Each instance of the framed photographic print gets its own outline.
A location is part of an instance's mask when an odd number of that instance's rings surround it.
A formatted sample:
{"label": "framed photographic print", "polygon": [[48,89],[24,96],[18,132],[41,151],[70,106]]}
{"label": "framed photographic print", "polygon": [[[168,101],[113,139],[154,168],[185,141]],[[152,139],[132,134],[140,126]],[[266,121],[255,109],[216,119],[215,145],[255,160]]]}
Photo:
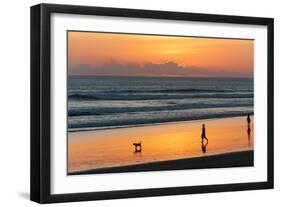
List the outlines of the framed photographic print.
{"label": "framed photographic print", "polygon": [[126,198],[260,189],[273,188],[273,19],[269,18],[201,14],[145,10],[45,4],[41,4],[31,7],[31,200],[42,203]]}

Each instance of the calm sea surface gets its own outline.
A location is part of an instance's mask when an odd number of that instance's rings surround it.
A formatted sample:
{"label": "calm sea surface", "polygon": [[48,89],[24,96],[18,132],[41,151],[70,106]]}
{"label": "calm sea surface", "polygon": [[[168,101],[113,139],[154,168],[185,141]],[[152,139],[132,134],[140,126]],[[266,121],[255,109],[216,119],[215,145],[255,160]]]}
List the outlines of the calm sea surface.
{"label": "calm sea surface", "polygon": [[79,131],[92,129],[115,128],[125,126],[133,126],[137,125],[178,121],[194,120],[210,118],[238,116],[253,112],[253,78],[189,78],[167,77],[81,77],[72,76],[68,78],[68,131]]}

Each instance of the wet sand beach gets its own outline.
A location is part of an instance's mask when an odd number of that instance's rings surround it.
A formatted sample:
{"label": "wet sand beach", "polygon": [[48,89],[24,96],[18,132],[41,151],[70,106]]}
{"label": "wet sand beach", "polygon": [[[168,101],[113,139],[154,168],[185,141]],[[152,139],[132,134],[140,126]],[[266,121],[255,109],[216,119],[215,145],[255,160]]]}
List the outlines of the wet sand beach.
{"label": "wet sand beach", "polygon": [[254,154],[252,149],[248,151],[234,152],[229,153],[225,153],[217,155],[204,156],[192,158],[187,158],[174,160],[154,162],[141,164],[132,165],[116,167],[112,167],[96,169],[82,171],[69,173],[69,175],[87,174],[102,173],[110,173],[131,172],[154,171],[173,170],[182,169],[190,169],[213,168],[239,167],[253,166],[254,164],[253,160]]}
{"label": "wet sand beach", "polygon": [[[189,169],[208,168],[254,166],[253,148],[254,138],[253,117],[251,115],[251,124],[248,126],[245,115],[240,117],[220,118],[194,121],[176,122],[135,127],[103,130],[72,132],[68,132],[68,174],[114,173],[121,172],[149,171],[160,170]],[[205,124],[206,130],[206,136],[209,141],[205,140],[201,141],[201,134],[202,124]],[[141,151],[136,152],[133,143],[138,143],[142,143]]]}

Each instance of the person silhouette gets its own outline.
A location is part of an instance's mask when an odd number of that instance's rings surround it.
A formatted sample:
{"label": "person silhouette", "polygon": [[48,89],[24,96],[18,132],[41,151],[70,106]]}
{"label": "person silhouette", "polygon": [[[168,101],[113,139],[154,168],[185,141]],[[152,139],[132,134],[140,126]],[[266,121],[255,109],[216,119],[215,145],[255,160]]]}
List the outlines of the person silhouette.
{"label": "person silhouette", "polygon": [[206,133],[205,124],[203,124],[202,127],[202,131],[201,138],[203,143],[203,139],[206,139],[208,143],[208,138],[206,137]]}
{"label": "person silhouette", "polygon": [[251,119],[250,118],[250,114],[248,114],[247,117],[247,121],[248,125],[250,125]]}

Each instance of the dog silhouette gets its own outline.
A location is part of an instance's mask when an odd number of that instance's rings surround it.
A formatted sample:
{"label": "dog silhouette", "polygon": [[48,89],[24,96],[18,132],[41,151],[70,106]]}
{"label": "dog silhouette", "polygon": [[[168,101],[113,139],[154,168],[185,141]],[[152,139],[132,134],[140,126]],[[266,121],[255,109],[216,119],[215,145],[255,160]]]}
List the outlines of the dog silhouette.
{"label": "dog silhouette", "polygon": [[142,148],[142,143],[140,142],[138,143],[133,143],[133,145],[135,148],[135,152],[141,152]]}

